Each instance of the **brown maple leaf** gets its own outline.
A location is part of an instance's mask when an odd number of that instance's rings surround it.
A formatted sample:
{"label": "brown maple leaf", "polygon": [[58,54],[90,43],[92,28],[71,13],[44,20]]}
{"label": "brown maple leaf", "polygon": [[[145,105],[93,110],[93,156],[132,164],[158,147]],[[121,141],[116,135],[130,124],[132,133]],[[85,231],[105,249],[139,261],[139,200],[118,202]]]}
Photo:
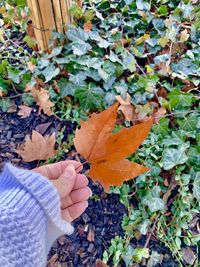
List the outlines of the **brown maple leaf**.
{"label": "brown maple leaf", "polygon": [[31,138],[29,136],[23,145],[16,150],[16,154],[17,153],[22,157],[25,162],[30,162],[36,160],[47,160],[55,155],[56,152],[54,148],[56,139],[55,138],[55,133],[54,133],[50,136],[46,136],[44,137],[39,133],[33,130]]}
{"label": "brown maple leaf", "polygon": [[48,99],[50,98],[49,93],[48,91],[40,87],[39,89],[35,87],[32,87],[31,91],[33,96],[35,99],[36,103],[39,107],[39,114],[43,109],[44,114],[48,115],[49,116],[53,115],[52,107],[55,105]]}
{"label": "brown maple leaf", "polygon": [[121,185],[123,181],[133,178],[149,170],[147,167],[126,160],[125,158],[136,151],[148,134],[154,121],[150,119],[142,123],[129,128],[125,128],[114,134],[112,133],[115,123],[117,115],[118,104],[115,104],[108,109],[98,114],[93,114],[89,120],[85,122],[81,122],[81,128],[76,130],[74,144],[78,152],[91,164],[91,168],[89,174],[93,179],[99,181],[107,191],[111,185]]}
{"label": "brown maple leaf", "polygon": [[21,118],[26,118],[30,116],[32,110],[33,109],[29,107],[24,105],[20,105],[19,107],[19,111],[18,111],[17,115],[21,116]]}
{"label": "brown maple leaf", "polygon": [[115,97],[118,102],[120,103],[119,110],[121,110],[124,116],[125,120],[129,121],[133,121],[137,118],[134,117],[136,117],[135,113],[135,109],[131,102],[131,97],[127,92],[126,97],[125,101],[120,95],[119,95]]}

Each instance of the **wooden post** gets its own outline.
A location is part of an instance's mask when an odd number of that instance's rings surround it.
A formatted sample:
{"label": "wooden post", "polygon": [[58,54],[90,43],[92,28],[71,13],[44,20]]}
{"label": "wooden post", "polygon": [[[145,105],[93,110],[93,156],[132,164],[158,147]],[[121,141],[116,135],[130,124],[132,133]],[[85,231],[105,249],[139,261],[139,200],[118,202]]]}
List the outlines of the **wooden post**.
{"label": "wooden post", "polygon": [[33,26],[38,48],[42,50],[45,50],[50,51],[49,44],[52,34],[51,34],[54,29],[58,32],[62,33],[66,30],[66,26],[67,24],[72,22],[72,20],[69,14],[69,9],[72,4],[72,0],[27,0],[27,3],[29,8]]}

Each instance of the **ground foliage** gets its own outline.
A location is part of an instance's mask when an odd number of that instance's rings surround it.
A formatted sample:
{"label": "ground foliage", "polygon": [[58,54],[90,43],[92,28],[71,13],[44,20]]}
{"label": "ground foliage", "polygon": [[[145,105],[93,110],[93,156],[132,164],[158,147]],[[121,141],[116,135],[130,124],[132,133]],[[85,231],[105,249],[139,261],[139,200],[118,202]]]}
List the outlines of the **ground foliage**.
{"label": "ground foliage", "polygon": [[[166,0],[160,1],[125,0],[121,1],[94,0],[79,2],[71,8],[71,12],[75,18],[74,25],[69,25],[65,36],[54,32],[54,38],[61,40],[50,54],[33,51],[29,47],[34,48],[35,42],[30,36],[30,31],[25,32],[28,15],[28,10],[23,1],[11,1],[0,7],[1,18],[0,23],[0,106],[6,112],[13,103],[13,96],[22,95],[23,105],[32,106],[35,102],[41,111],[45,113],[44,105],[48,102],[48,112],[52,112],[62,119],[70,119],[79,123],[81,119],[85,119],[90,112],[103,110],[112,104],[115,100],[116,94],[126,100],[127,92],[130,96],[130,103],[134,114],[130,122],[120,120],[119,128],[140,122],[161,108],[165,109],[142,146],[130,160],[152,168],[149,172],[140,176],[132,182],[126,183],[121,188],[112,188],[113,192],[120,194],[121,202],[128,208],[129,212],[123,220],[124,237],[118,237],[113,240],[110,249],[104,253],[104,261],[118,266],[124,262],[127,266],[141,262],[142,258],[146,258],[147,266],[153,266],[162,261],[161,256],[155,252],[148,249],[148,238],[144,248],[135,248],[131,242],[132,238],[147,234],[150,238],[154,236],[168,247],[177,261],[179,266],[198,266],[198,255],[197,245],[200,239],[198,218],[200,202],[200,132],[199,102],[200,50],[199,46],[200,32],[200,9],[197,1],[170,1]],[[62,41],[67,35],[68,41],[64,46]],[[133,200],[138,202],[137,208],[133,207]]]}

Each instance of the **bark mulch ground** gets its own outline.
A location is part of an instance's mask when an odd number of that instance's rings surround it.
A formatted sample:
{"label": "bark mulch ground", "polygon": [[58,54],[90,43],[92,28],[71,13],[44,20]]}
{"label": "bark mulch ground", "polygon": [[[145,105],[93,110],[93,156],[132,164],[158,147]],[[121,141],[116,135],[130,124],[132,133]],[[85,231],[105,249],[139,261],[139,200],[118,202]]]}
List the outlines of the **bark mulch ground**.
{"label": "bark mulch ground", "polygon": [[[93,196],[89,201],[89,206],[82,216],[74,222],[75,230],[74,234],[70,236],[62,236],[54,243],[48,257],[49,261],[48,266],[51,267],[55,266],[70,267],[94,267],[97,259],[101,258],[105,249],[108,249],[111,239],[118,235],[123,236],[123,232],[121,227],[121,223],[123,216],[126,212],[125,207],[121,204],[117,195],[105,193],[100,185],[92,182],[90,182],[90,186],[93,192]],[[24,142],[25,136],[31,134],[32,130],[36,130],[44,135],[60,131],[64,126],[64,139],[67,139],[68,134],[72,133],[74,125],[66,121],[60,121],[53,116],[49,117],[37,114],[37,110],[33,108],[31,116],[25,119],[21,119],[17,114],[17,112],[5,113],[0,110],[0,169],[2,169],[4,164],[9,161],[18,166],[30,169],[35,167],[39,164],[37,161],[29,163],[24,163],[15,151],[18,145]],[[159,242],[151,240],[149,246],[151,249],[163,254],[163,261],[161,265],[157,265],[157,267],[161,266],[166,267],[178,266],[173,259],[169,251]],[[133,239],[133,245],[136,247],[142,247],[146,241],[146,237],[142,237],[139,241]],[[15,102],[20,105],[20,99]],[[143,266],[147,265],[139,265]]]}

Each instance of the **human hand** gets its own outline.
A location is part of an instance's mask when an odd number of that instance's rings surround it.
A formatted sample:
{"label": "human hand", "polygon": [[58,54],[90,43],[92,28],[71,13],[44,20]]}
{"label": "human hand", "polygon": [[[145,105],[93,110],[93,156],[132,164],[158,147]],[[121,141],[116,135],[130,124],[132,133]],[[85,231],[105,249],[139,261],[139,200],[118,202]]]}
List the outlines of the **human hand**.
{"label": "human hand", "polygon": [[67,221],[71,222],[80,216],[84,212],[88,205],[88,198],[92,195],[92,191],[88,186],[88,178],[84,175],[79,173],[82,169],[82,164],[79,162],[71,160],[62,161],[57,163],[45,165],[34,169],[31,171],[37,172],[50,179],[50,180],[56,188],[60,197],[61,203],[61,208],[62,218]]}

